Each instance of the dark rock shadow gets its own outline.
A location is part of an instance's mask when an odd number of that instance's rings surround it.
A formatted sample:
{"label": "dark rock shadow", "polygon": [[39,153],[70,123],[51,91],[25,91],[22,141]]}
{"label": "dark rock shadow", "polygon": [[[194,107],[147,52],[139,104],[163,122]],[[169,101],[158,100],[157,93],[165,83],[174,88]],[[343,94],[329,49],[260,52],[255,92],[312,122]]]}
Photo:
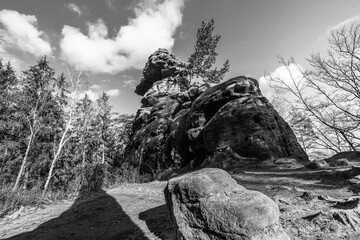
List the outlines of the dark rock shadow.
{"label": "dark rock shadow", "polygon": [[349,191],[353,192],[354,195],[359,195],[360,191],[360,184],[352,184],[348,187]]}
{"label": "dark rock shadow", "polygon": [[174,230],[166,204],[159,206],[140,213],[139,216],[140,219],[146,222],[147,225],[149,230],[156,236],[160,239],[162,240],[175,239],[175,234]]}
{"label": "dark rock shadow", "polygon": [[88,193],[89,185],[81,187],[78,197],[70,208],[64,212],[58,217],[50,220],[42,224],[32,231],[23,233],[6,239],[9,240],[55,240],[59,239],[66,240],[113,240],[148,240],[142,231],[130,218],[123,210],[120,204],[111,196],[106,193],[101,187],[94,192]]}

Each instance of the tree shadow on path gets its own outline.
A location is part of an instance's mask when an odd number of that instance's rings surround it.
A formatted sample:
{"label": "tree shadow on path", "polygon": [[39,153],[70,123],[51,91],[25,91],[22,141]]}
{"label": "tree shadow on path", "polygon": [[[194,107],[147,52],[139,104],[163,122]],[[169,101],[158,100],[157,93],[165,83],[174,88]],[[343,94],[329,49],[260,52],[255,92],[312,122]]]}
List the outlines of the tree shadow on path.
{"label": "tree shadow on path", "polygon": [[90,198],[84,198],[83,192],[85,191],[80,190],[79,196],[71,207],[60,215],[60,216],[44,223],[31,232],[26,232],[6,239],[8,240],[55,240],[59,239],[66,240],[70,239],[79,240],[113,240],[148,240],[142,231],[130,218],[115,199],[100,188]]}

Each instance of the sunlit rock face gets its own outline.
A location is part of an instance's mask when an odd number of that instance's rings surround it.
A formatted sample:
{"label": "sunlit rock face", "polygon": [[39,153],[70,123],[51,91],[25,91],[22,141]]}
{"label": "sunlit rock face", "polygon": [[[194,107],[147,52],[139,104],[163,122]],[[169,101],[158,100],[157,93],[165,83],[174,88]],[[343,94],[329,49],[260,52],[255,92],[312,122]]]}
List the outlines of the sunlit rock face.
{"label": "sunlit rock face", "polygon": [[223,170],[214,168],[206,168],[170,179],[164,191],[166,202],[176,233],[178,239],[188,240],[197,239],[209,239],[258,240],[262,239],[271,240],[290,240],[290,238],[281,227],[279,223],[279,209],[275,202],[265,195],[257,191],[251,191],[238,184],[228,173]]}
{"label": "sunlit rock face", "polygon": [[165,169],[170,168],[178,169],[185,166],[198,167],[214,166],[225,168],[230,168],[244,161],[251,164],[258,164],[283,157],[291,157],[301,162],[307,162],[309,158],[298,143],[294,134],[289,126],[274,109],[265,97],[261,93],[257,80],[241,76],[230,79],[212,87],[207,84],[200,86],[189,86],[189,80],[186,73],[187,64],[177,59],[174,55],[164,49],[160,49],[149,57],[143,72],[143,77],[136,88],[135,92],[142,96],[142,106],[138,111],[134,121],[132,137],[127,147],[126,153],[127,161],[150,173],[161,172]]}

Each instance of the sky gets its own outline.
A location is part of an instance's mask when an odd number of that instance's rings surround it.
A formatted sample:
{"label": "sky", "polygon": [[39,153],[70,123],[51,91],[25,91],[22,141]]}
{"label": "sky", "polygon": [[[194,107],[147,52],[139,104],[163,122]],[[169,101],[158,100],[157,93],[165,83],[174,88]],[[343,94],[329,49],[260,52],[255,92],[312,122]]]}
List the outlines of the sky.
{"label": "sky", "polygon": [[241,75],[250,76],[259,80],[264,94],[268,97],[271,92],[262,82],[264,73],[282,74],[285,68],[279,63],[277,55],[287,59],[294,57],[299,66],[307,68],[306,58],[318,52],[325,53],[329,47],[327,39],[330,31],[350,22],[360,20],[360,0],[302,0],[188,0],[24,0],[0,0],[0,58],[11,62],[15,69],[20,72],[35,64],[39,57],[46,55],[51,65],[58,74],[66,71],[67,63],[82,71],[91,85],[88,91],[89,96],[94,99],[105,90],[110,96],[110,103],[115,111],[121,113],[135,113],[140,106],[141,97],[134,93],[136,83],[140,80],[143,68],[149,55],[159,48],[168,48],[180,59],[186,61],[193,51],[197,30],[203,21],[215,20],[215,33],[222,36],[217,48],[218,55],[217,62],[219,66],[228,58],[230,62],[230,69],[224,80]]}

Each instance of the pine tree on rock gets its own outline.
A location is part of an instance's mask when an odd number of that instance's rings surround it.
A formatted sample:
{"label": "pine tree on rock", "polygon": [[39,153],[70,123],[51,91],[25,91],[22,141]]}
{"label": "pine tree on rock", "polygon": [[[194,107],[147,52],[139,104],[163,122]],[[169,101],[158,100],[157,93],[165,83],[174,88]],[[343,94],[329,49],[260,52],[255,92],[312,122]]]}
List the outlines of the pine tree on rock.
{"label": "pine tree on rock", "polygon": [[197,32],[197,37],[196,42],[194,46],[195,52],[191,54],[188,60],[189,66],[189,74],[191,78],[196,77],[202,78],[204,82],[211,83],[219,83],[224,77],[226,72],[228,72],[230,67],[229,60],[225,61],[222,68],[218,69],[217,68],[211,69],[216,60],[217,55],[216,48],[219,41],[221,37],[220,35],[213,35],[214,27],[214,21],[213,19],[206,23],[203,22]]}

